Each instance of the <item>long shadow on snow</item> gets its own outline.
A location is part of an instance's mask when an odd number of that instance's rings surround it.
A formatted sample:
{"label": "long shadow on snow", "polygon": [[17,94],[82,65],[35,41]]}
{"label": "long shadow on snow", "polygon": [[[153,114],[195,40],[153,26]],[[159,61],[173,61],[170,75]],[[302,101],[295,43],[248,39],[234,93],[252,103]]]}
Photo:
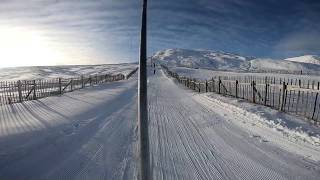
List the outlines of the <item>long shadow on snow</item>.
{"label": "long shadow on snow", "polygon": [[[74,150],[78,149],[90,139],[95,134],[97,129],[103,124],[108,117],[122,107],[128,104],[128,100],[132,100],[137,93],[131,88],[126,90],[122,93],[116,96],[110,101],[103,103],[98,107],[89,110],[73,117],[68,117],[74,120],[78,120],[78,122],[90,120],[88,123],[83,126],[79,124],[74,124],[68,127],[72,129],[72,130],[65,129],[65,125],[63,125],[52,128],[49,133],[43,131],[39,133],[31,134],[27,133],[21,134],[11,138],[8,138],[7,141],[14,141],[22,137],[32,138],[32,136],[43,136],[39,142],[33,143],[27,147],[23,147],[23,150],[19,149],[14,150],[4,153],[6,155],[1,158],[0,169],[0,177],[11,178],[15,178],[23,174],[23,177],[26,178],[37,173],[39,175],[52,168],[71,154]],[[50,159],[50,163],[44,163],[46,164],[38,163],[44,160],[46,160]],[[42,166],[34,166],[33,164],[37,165],[42,164]],[[61,129],[64,129],[62,132]]]}

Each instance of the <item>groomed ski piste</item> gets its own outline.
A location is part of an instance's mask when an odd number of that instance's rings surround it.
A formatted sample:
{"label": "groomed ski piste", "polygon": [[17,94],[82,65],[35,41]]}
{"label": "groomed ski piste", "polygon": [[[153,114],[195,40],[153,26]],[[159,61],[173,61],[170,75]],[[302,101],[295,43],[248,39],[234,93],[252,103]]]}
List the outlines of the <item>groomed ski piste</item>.
{"label": "groomed ski piste", "polygon": [[[320,130],[303,119],[276,111],[262,106],[210,93],[195,93],[183,87],[167,76],[163,70],[158,67],[155,75],[151,67],[148,76],[148,92],[150,152],[151,166],[153,179],[182,179],[216,179],[319,179],[320,171]],[[0,118],[0,179],[10,180],[17,179],[136,179],[138,158],[137,125],[137,74],[130,79],[87,88],[62,95],[16,104],[1,106]]]}

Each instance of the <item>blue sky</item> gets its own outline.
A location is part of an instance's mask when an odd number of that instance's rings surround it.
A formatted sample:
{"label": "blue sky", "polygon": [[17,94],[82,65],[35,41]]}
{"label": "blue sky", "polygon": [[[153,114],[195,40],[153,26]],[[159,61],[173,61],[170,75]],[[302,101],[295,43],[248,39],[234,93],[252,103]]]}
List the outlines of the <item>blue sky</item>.
{"label": "blue sky", "polygon": [[[149,0],[149,55],[159,50],[170,48],[209,49],[232,52],[247,56],[280,58],[308,54],[320,55],[320,0],[264,0],[156,0]],[[141,11],[139,0],[48,0],[2,0],[0,6],[0,30],[15,28],[22,32],[32,31],[39,35],[48,47],[58,52],[63,52],[64,60],[57,61],[56,64],[85,64],[130,62],[137,61],[138,55],[140,17]]]}

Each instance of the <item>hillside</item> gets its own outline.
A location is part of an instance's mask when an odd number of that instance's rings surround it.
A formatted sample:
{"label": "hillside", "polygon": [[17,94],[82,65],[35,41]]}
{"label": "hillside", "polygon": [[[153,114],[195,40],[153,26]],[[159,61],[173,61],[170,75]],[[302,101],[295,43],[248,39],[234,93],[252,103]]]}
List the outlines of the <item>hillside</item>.
{"label": "hillside", "polygon": [[198,68],[227,71],[242,72],[283,72],[288,73],[293,72],[297,73],[302,71],[307,74],[317,74],[320,70],[320,60],[318,64],[314,63],[312,64],[308,63],[289,60],[264,59],[260,58],[248,57],[230,53],[218,51],[204,50],[197,50],[175,49],[167,49],[169,50],[160,51],[155,54],[152,58],[153,60],[158,61],[169,66],[179,67]]}
{"label": "hillside", "polygon": [[302,56],[290,58],[284,59],[287,61],[298,62],[303,63],[307,63],[320,65],[320,58],[319,56],[311,55],[304,55],[306,56]]}
{"label": "hillside", "polygon": [[82,75],[88,76],[98,74],[114,74],[121,73],[126,74],[128,73],[137,67],[137,64],[131,63],[133,64],[112,64],[90,65],[80,65],[58,66],[40,66],[20,67],[16,67],[0,68],[0,81],[12,81],[23,80],[44,79],[48,79],[61,77],[66,78],[71,78],[78,77]]}

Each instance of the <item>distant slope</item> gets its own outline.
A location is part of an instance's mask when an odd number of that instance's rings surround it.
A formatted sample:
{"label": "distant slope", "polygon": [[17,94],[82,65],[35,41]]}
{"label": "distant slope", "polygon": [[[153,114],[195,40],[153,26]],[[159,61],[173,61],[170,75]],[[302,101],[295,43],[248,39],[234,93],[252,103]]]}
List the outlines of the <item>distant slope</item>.
{"label": "distant slope", "polygon": [[304,55],[306,56],[302,56],[290,58],[284,59],[287,61],[298,62],[303,63],[307,63],[320,65],[320,58],[319,56],[311,55]]}
{"label": "distant slope", "polygon": [[154,60],[158,60],[170,66],[179,66],[193,68],[206,68],[213,69],[228,70],[232,70],[242,68],[240,69],[244,68],[248,65],[248,61],[253,58],[251,58],[223,52],[216,51],[202,50],[197,50],[175,49],[170,49],[158,52],[152,57]]}
{"label": "distant slope", "polygon": [[248,71],[253,72],[277,72],[288,73],[293,72],[298,73],[302,71],[304,73],[315,74],[319,72],[320,70],[320,65],[317,65],[305,63],[294,62],[282,60],[268,59],[255,59],[250,61],[251,66],[248,70]]}
{"label": "distant slope", "polygon": [[98,74],[115,74],[120,73],[127,74],[137,67],[137,64],[131,63],[133,64],[112,64],[90,65],[80,65],[58,66],[38,66],[22,67],[18,67],[0,68],[0,81],[12,81],[23,80],[44,79],[48,79],[61,77],[66,78],[70,78],[79,77],[82,75],[88,76]]}
{"label": "distant slope", "polygon": [[[160,51],[155,54],[152,59],[160,62],[170,66],[196,68],[210,69],[215,70],[245,72],[268,72],[291,73],[297,73],[302,71],[306,74],[316,74],[320,73],[320,60],[318,64],[314,63],[312,64],[304,62],[297,62],[289,60],[285,60],[265,59],[249,57],[241,56],[235,54],[218,51],[202,50],[171,49],[167,49],[169,50]],[[311,62],[310,57],[307,62]]]}

